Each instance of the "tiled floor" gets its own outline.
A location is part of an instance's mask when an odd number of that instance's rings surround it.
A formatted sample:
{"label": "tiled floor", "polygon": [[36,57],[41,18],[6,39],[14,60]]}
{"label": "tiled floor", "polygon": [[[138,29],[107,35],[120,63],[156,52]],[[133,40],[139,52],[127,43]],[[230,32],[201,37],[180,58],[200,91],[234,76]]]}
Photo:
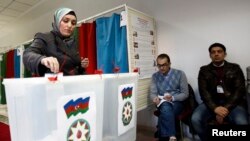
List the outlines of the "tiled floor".
{"label": "tiled floor", "polygon": [[[158,141],[158,139],[156,138],[154,138],[154,134],[156,129],[152,129],[147,127],[137,126],[137,134],[136,141]],[[199,141],[198,137],[196,135],[194,140],[193,138],[192,140],[192,136],[191,134],[189,135],[184,137],[183,141]],[[177,140],[180,141],[180,140],[181,139]]]}
{"label": "tiled floor", "polygon": [[154,129],[152,129],[144,127],[139,126],[139,128],[137,125],[137,136],[136,141],[159,141],[155,138],[154,137]]}

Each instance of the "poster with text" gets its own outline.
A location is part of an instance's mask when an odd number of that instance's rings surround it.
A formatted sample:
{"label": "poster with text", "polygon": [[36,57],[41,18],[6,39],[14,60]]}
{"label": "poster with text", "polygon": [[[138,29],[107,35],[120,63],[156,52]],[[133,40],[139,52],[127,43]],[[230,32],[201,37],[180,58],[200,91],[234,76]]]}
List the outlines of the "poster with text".
{"label": "poster with text", "polygon": [[156,59],[156,35],[155,31],[154,20],[153,19],[142,14],[137,12],[133,11],[129,12],[129,23],[130,21],[129,28],[131,32],[130,35],[130,42],[131,62],[132,66],[138,70],[140,79],[146,78],[150,78],[152,75],[156,70],[155,57]]}

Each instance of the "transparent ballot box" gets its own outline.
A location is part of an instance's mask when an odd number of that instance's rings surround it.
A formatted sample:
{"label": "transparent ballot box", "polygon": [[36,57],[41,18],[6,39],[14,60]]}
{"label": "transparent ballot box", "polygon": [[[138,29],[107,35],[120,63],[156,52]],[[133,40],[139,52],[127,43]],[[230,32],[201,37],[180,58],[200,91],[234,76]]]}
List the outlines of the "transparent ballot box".
{"label": "transparent ballot box", "polygon": [[104,75],[103,77],[105,82],[104,89],[104,99],[103,132],[103,141],[135,141],[136,139],[136,124],[137,116],[136,105],[138,74],[136,73],[119,73],[121,74]]}
{"label": "transparent ballot box", "polygon": [[4,79],[5,88],[7,101],[9,121],[12,141],[67,141],[82,140],[101,141],[103,137],[103,122],[104,88],[104,80],[98,75],[84,75],[80,76],[69,76],[59,77],[50,82],[46,77],[25,78],[15,79]]}

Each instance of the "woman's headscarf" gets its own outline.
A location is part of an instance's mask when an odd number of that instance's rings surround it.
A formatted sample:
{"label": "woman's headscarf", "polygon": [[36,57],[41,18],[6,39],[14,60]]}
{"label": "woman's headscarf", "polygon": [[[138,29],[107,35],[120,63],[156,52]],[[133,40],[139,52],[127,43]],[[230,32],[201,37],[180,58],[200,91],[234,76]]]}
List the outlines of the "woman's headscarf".
{"label": "woman's headscarf", "polygon": [[54,14],[54,22],[52,24],[53,30],[62,37],[62,34],[61,34],[59,29],[60,23],[63,17],[68,14],[74,15],[76,18],[77,19],[75,12],[71,9],[69,8],[60,8],[56,10]]}

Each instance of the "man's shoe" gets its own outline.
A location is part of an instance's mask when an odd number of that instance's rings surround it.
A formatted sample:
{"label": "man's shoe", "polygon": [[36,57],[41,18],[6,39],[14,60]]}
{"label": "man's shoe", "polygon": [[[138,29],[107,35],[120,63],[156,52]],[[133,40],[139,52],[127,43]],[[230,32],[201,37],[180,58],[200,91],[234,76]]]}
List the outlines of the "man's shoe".
{"label": "man's shoe", "polygon": [[159,138],[159,134],[158,129],[154,134],[154,138]]}
{"label": "man's shoe", "polygon": [[169,139],[169,141],[177,141],[176,137],[175,136],[171,136]]}
{"label": "man's shoe", "polygon": [[159,141],[169,141],[169,137],[159,137]]}

